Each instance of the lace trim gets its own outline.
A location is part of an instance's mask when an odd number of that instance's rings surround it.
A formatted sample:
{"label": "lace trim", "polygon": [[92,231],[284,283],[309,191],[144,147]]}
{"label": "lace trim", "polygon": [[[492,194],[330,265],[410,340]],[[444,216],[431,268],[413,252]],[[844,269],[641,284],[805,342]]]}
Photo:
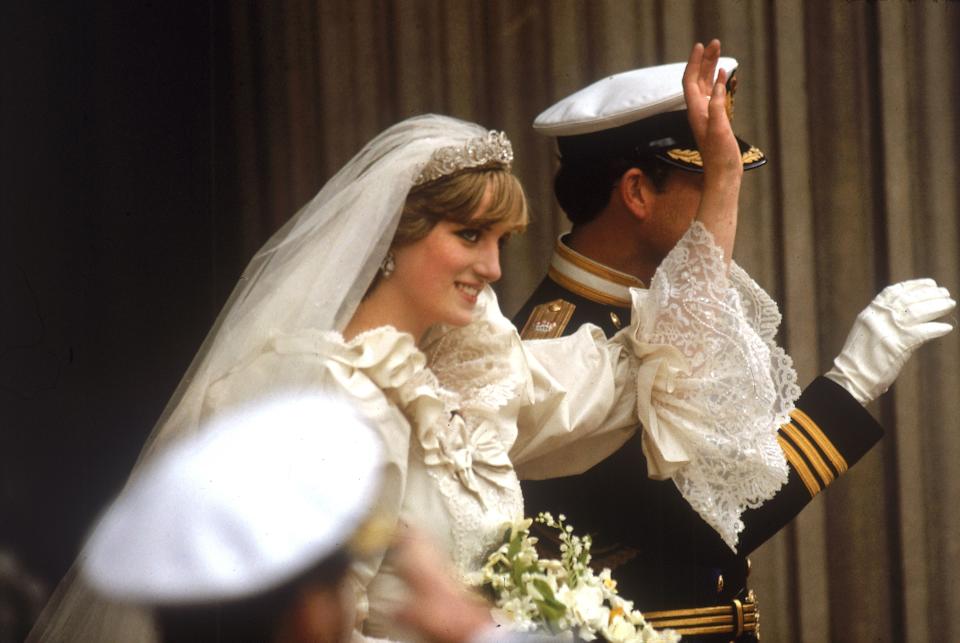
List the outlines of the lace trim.
{"label": "lace trim", "polygon": [[[503,524],[519,519],[523,512],[523,500],[518,480],[511,466],[507,475],[509,480],[506,485],[479,484],[477,494],[464,494],[464,487],[450,467],[432,466],[427,471],[443,497],[452,518],[452,532],[454,548],[450,554],[463,582],[471,572],[481,567],[486,554],[501,541],[503,535],[500,530]],[[422,445],[418,445],[422,454]]]}
{"label": "lace trim", "polygon": [[732,286],[739,292],[746,320],[762,339],[770,351],[771,375],[776,393],[778,406],[774,410],[777,415],[776,426],[778,427],[789,421],[789,415],[793,408],[794,401],[800,397],[801,389],[797,382],[797,374],[794,368],[792,358],[774,341],[783,318],[776,303],[740,266],[733,261],[730,266],[729,276]]}
{"label": "lace trim", "polygon": [[454,521],[455,564],[463,575],[478,569],[485,553],[501,539],[500,527],[507,521],[522,517],[523,503],[519,482],[507,455],[507,446],[513,442],[515,434],[502,425],[498,411],[517,397],[524,381],[523,374],[512,367],[511,352],[518,349],[515,332],[500,328],[490,320],[479,319],[464,327],[444,329],[426,350],[429,365],[441,388],[454,394],[455,399],[446,428],[446,445],[456,444],[465,456],[453,457],[455,476],[458,465],[466,459],[476,464],[498,462],[503,466],[495,477],[486,477],[490,472],[486,466],[473,466],[471,474],[485,476],[487,481],[460,480],[461,484],[473,492],[469,496],[456,486],[454,478],[443,474],[443,468],[431,467],[429,471],[445,498]]}
{"label": "lace trim", "polygon": [[640,331],[642,341],[677,347],[691,366],[687,377],[676,381],[660,414],[676,428],[692,459],[671,476],[684,497],[733,550],[744,527],[741,517],[746,508],[758,506],[775,494],[787,480],[787,464],[776,439],[778,426],[786,420],[799,391],[791,359],[772,342],[781,318],[775,303],[740,269],[732,266],[728,280],[722,252],[705,226],[696,221],[658,269],[649,290],[657,305],[647,309]]}
{"label": "lace trim", "polygon": [[[430,477],[434,480],[452,518],[453,560],[462,577],[478,568],[484,555],[501,539],[500,526],[522,516],[523,504],[519,483],[495,423],[495,418],[468,407],[457,393],[442,386],[433,372],[425,369],[401,388],[400,395],[404,400],[405,412],[412,413],[418,439],[415,444]],[[425,399],[422,394],[429,392],[436,394]]]}
{"label": "lace trim", "polygon": [[511,367],[510,353],[515,347],[515,333],[508,333],[486,320],[480,320],[461,328],[451,329],[430,345],[426,352],[429,366],[444,387],[457,392],[464,407],[493,412],[505,406],[518,396],[522,384],[525,380],[522,373]]}
{"label": "lace trim", "polygon": [[333,358],[362,370],[403,412],[415,431],[414,450],[423,461],[451,515],[454,563],[462,575],[477,570],[486,552],[500,541],[500,526],[522,516],[523,504],[519,483],[508,456],[511,434],[503,427],[497,411],[516,397],[524,380],[511,366],[512,335],[488,320],[479,320],[464,327],[449,330],[432,343],[427,356],[410,343],[410,336],[388,327],[366,332],[346,343],[335,333],[325,334],[326,340],[342,344],[348,351],[333,351]]}

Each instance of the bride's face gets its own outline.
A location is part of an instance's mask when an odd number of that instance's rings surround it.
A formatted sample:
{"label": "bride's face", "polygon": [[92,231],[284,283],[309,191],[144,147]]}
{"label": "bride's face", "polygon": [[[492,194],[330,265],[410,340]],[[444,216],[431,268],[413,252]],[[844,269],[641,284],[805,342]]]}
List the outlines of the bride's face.
{"label": "bride's face", "polygon": [[383,285],[398,288],[403,293],[406,306],[405,315],[413,325],[424,329],[439,322],[453,326],[463,326],[471,321],[479,293],[486,284],[497,281],[501,275],[499,258],[501,244],[516,227],[511,223],[482,221],[489,203],[489,194],[486,194],[477,209],[466,222],[440,221],[419,241],[395,250],[395,272]]}

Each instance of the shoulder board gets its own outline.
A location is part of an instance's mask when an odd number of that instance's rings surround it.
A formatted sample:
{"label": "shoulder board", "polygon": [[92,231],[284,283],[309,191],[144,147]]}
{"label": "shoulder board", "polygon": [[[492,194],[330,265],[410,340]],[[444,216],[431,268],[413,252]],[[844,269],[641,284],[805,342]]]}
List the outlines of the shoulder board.
{"label": "shoulder board", "polygon": [[559,298],[552,301],[536,306],[531,313],[520,333],[522,339],[543,339],[561,337],[577,305]]}

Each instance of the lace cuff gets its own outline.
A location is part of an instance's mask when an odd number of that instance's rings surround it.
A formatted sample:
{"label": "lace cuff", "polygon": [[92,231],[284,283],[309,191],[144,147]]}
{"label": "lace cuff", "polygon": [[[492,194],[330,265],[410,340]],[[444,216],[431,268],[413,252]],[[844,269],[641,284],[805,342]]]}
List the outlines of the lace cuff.
{"label": "lace cuff", "polygon": [[643,442],[651,477],[672,478],[686,500],[734,551],[743,525],[741,516],[746,507],[755,507],[772,497],[787,480],[788,467],[777,441],[777,428],[786,421],[800,392],[790,358],[772,341],[782,318],[775,303],[742,269],[731,263],[729,272],[709,230],[696,221],[659,267],[648,292],[634,291],[634,318],[631,330],[634,353],[642,360],[637,376],[638,414],[644,426]]}

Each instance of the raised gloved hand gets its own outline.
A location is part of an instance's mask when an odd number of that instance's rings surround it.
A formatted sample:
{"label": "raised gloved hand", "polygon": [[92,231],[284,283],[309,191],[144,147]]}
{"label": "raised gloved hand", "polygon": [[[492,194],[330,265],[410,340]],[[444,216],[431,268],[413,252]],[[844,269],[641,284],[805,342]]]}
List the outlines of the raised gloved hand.
{"label": "raised gloved hand", "polygon": [[841,385],[856,399],[864,405],[875,399],[890,387],[915,349],[927,341],[945,335],[953,329],[949,323],[932,321],[952,310],[957,305],[946,289],[938,286],[933,279],[925,278],[900,282],[887,287],[859,314],[833,367],[825,376]]}

